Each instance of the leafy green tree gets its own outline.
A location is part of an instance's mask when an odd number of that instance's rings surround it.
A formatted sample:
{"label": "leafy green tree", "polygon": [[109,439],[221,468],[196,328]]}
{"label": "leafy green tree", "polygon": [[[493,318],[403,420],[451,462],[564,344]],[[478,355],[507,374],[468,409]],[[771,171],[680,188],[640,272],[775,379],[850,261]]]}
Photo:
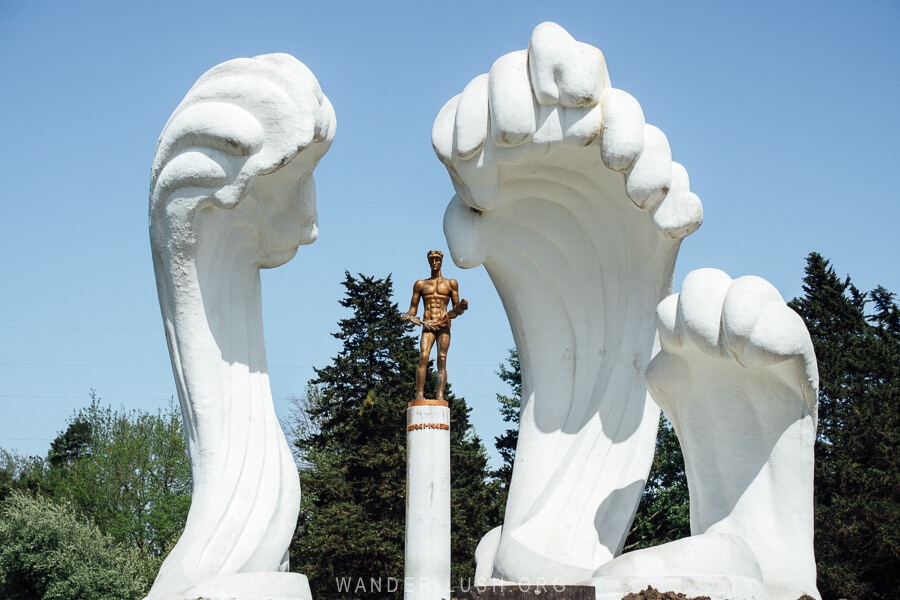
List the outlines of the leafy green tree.
{"label": "leafy green tree", "polygon": [[47,466],[44,460],[39,457],[31,456],[23,456],[5,449],[0,449],[0,501],[15,491],[19,491],[35,497],[44,490],[46,484]]}
{"label": "leafy green tree", "polygon": [[[412,326],[401,320],[398,305],[391,300],[393,289],[390,277],[382,279],[345,273],[343,307],[352,310],[352,316],[339,321],[336,336],[344,345],[331,364],[318,370],[292,421],[303,492],[301,516],[291,553],[299,570],[309,577],[315,598],[399,596],[402,592],[405,512],[406,448],[405,415],[408,401],[415,397],[415,370],[418,360],[417,340],[411,335]],[[452,539],[453,579],[472,575],[474,550],[480,536],[497,523],[496,488],[488,482],[486,451],[469,424],[469,410],[463,398],[455,398],[448,386],[445,395],[451,406]],[[352,580],[351,588],[342,594],[336,582]],[[426,396],[434,393],[433,371],[426,386]],[[373,590],[372,581],[381,583],[382,591]],[[365,590],[355,588],[363,580]]]}
{"label": "leafy green tree", "polygon": [[128,600],[141,598],[150,585],[152,575],[138,550],[118,545],[89,521],[79,516],[73,508],[40,498],[32,498],[16,490],[0,503],[0,596],[7,600]]}
{"label": "leafy green tree", "polygon": [[808,255],[802,296],[789,303],[804,319],[813,340],[820,374],[819,425],[816,448],[815,492],[816,552],[820,590],[825,598],[855,598],[878,599],[896,598],[900,583],[900,474],[897,457],[900,446],[900,312],[892,294],[880,286],[866,295],[852,284],[849,277],[839,279],[830,263],[816,252]]}
{"label": "leafy green tree", "polygon": [[183,529],[190,503],[191,483],[190,464],[184,444],[180,414],[174,404],[156,414],[140,411],[116,411],[102,404],[92,391],[91,403],[74,414],[67,430],[55,439],[48,455],[49,469],[45,486],[51,498],[72,503],[82,514],[91,518],[101,530],[116,541],[135,548],[152,557],[163,556],[173,546]]}

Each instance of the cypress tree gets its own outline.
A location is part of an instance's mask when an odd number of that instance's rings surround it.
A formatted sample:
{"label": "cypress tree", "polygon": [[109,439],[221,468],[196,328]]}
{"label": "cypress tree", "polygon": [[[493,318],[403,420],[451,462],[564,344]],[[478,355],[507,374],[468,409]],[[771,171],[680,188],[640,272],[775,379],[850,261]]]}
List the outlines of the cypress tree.
{"label": "cypress tree", "polygon": [[[824,598],[856,598],[879,599],[895,598],[900,585],[900,475],[897,458],[900,439],[900,314],[893,294],[880,287],[866,294],[857,289],[848,278],[840,279],[827,260],[815,252],[808,256],[802,296],[789,303],[805,320],[815,347],[820,375],[819,424],[816,446],[815,494],[816,550],[818,569],[818,586]],[[869,305],[874,305],[874,312],[866,312]]]}

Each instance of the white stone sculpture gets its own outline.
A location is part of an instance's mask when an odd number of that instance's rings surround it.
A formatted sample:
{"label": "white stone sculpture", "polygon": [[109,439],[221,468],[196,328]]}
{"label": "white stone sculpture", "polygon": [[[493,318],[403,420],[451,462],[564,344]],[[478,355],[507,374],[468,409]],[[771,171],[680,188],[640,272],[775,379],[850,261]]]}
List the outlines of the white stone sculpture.
{"label": "white stone sculpture", "polygon": [[275,54],[223,62],[200,77],[171,116],[160,135],[152,169],[150,197],[150,233],[160,304],[182,410],[193,478],[193,498],[185,530],[162,567],[147,600],[194,598],[309,598],[309,587],[304,576],[287,572],[287,549],[296,525],[300,495],[297,470],[274,411],[268,379],[262,328],[259,269],[279,266],[294,257],[299,245],[313,242],[317,235],[313,170],[330,145],[336,129],[335,113],[310,70],[288,54]]}
{"label": "white stone sculpture", "polygon": [[733,281],[718,269],[701,269],[688,274],[679,293],[664,300],[658,307],[659,331],[662,349],[651,362],[647,375],[649,389],[671,421],[682,445],[690,494],[691,538],[624,555],[597,571],[597,589],[620,599],[622,576],[635,583],[624,591],[636,591],[649,583],[693,595],[705,594],[715,598],[771,598],[775,600],[795,600],[804,594],[819,598],[813,549],[813,467],[818,381],[815,353],[804,323],[769,283],[757,277],[743,277]]}
{"label": "white stone sculpture", "polygon": [[680,241],[702,223],[702,207],[690,188],[685,168],[672,161],[668,142],[661,130],[646,124],[638,102],[626,93],[611,86],[601,50],[576,41],[555,23],[543,23],[534,30],[528,49],[503,56],[442,108],[433,126],[433,147],[449,172],[457,194],[445,213],[444,228],[453,260],[463,268],[485,265],[500,295],[510,321],[522,368],[523,398],[518,447],[504,523],[484,538],[477,552],[477,580],[576,582],[590,578],[598,567],[620,553],[652,460],[659,410],[647,397],[643,373],[654,349],[656,304],[671,292],[673,268]]}

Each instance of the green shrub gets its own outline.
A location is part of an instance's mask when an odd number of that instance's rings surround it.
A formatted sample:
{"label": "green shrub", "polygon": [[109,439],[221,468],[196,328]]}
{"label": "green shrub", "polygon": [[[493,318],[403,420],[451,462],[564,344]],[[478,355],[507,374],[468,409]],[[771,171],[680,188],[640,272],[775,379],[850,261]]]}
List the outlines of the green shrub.
{"label": "green shrub", "polygon": [[32,498],[19,492],[14,492],[0,503],[0,596],[7,600],[113,600],[140,599],[149,587],[151,570],[157,566],[148,564],[137,551],[116,545],[109,536],[102,534],[94,524],[79,517],[70,506],[57,504],[41,498]]}

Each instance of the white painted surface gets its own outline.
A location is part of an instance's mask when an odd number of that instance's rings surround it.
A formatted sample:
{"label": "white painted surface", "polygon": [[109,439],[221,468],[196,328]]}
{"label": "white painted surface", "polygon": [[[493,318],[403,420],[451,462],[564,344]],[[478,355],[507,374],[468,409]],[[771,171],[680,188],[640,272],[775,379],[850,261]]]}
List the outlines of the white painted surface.
{"label": "white painted surface", "polygon": [[651,585],[659,591],[676,591],[689,597],[709,596],[711,600],[769,600],[769,595],[763,583],[760,567],[752,550],[742,538],[732,535],[711,533],[687,537],[664,545],[626,553],[602,566],[590,582],[597,591],[597,600],[620,600],[625,594],[641,592]]}
{"label": "white painted surface", "polygon": [[[523,403],[516,460],[503,526],[486,534],[477,550],[477,582],[562,581],[569,584],[591,579],[601,595],[642,590],[650,583],[718,598],[796,598],[805,592],[817,598],[812,542],[812,462],[816,423],[816,364],[806,327],[768,283],[753,277],[732,281],[724,273],[705,269],[688,275],[681,295],[667,298],[679,242],[701,225],[702,209],[683,167],[674,162],[663,132],[646,123],[637,100],[610,85],[602,52],[576,41],[554,23],[536,27],[527,50],[505,55],[442,108],[433,126],[433,148],[448,170],[457,193],[445,213],[444,227],[453,260],[461,267],[485,266],[502,298],[519,352],[523,379]],[[649,368],[647,380],[672,421],[684,448],[691,498],[692,538],[619,557],[652,457],[658,410],[647,398],[644,375],[653,353],[657,302],[659,306],[661,350]]]}
{"label": "white painted surface", "polygon": [[622,555],[598,569],[592,581],[601,600],[619,593],[637,592],[649,585],[694,596],[706,595],[715,600],[757,599],[793,600],[805,594],[819,599],[813,545],[813,459],[816,423],[818,373],[812,343],[802,319],[787,306],[775,288],[759,277],[748,276],[734,280],[717,269],[699,269],[686,276],[680,293],[666,298],[657,308],[661,349],[646,371],[649,389],[674,426],[682,447],[690,493],[691,537]]}
{"label": "white painted surface", "polygon": [[237,574],[255,574],[250,589],[234,590],[229,598],[250,598],[264,588],[269,571],[275,586],[296,585],[296,598],[309,598],[305,578],[286,577],[287,549],[296,524],[300,494],[296,467],[274,412],[268,378],[262,324],[259,269],[279,266],[293,257],[299,245],[313,242],[317,235],[313,169],[329,147],[336,129],[335,113],[310,70],[290,55],[275,54],[224,62],[201,76],[169,119],[160,136],[152,168],[150,200],[150,233],[160,304],[183,416],[193,475],[193,499],[184,533],[162,566],[147,600],[179,598],[190,588],[218,591]]}
{"label": "white painted surface", "polygon": [[814,450],[817,421],[818,370],[813,346],[802,318],[789,308],[775,288],[759,277],[748,276],[733,280],[720,270],[702,269],[687,274],[680,293],[667,298],[659,306],[659,330],[662,349],[648,368],[648,387],[673,424],[683,449],[690,494],[691,534],[730,534],[745,539],[758,561],[764,583],[771,599],[794,600],[803,594],[818,598],[813,542],[813,496]]}
{"label": "white painted surface", "polygon": [[312,600],[307,577],[297,573],[269,573],[240,573],[228,575],[222,575],[193,587],[179,595],[179,600]]}
{"label": "white painted surface", "polygon": [[447,406],[414,404],[407,409],[407,495],[404,594],[405,600],[448,600],[450,592],[451,560],[450,549],[451,519],[450,492],[450,411]]}
{"label": "white painted surface", "polygon": [[432,138],[435,151],[448,170],[457,193],[445,212],[444,228],[452,258],[462,268],[485,265],[503,301],[519,353],[523,377],[523,403],[516,461],[502,530],[492,532],[479,547],[477,579],[580,582],[620,552],[651,463],[659,411],[647,397],[643,374],[654,348],[656,304],[671,292],[672,274],[680,240],[701,225],[702,207],[689,187],[686,171],[673,161],[663,132],[645,123],[639,104],[624,92],[611,87],[601,51],[573,39],[560,26],[546,22],[535,28],[528,49],[504,56],[443,107],[434,124]]}

